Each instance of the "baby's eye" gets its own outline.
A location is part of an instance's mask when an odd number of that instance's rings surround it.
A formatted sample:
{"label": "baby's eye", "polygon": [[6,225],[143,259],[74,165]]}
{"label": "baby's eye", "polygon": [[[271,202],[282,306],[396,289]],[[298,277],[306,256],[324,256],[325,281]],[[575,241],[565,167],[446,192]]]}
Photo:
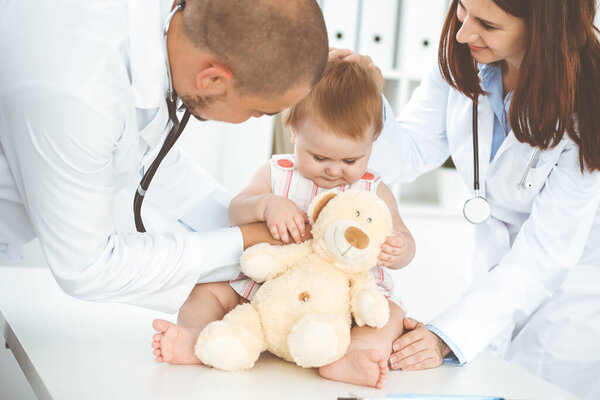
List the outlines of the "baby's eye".
{"label": "baby's eye", "polygon": [[372,219],[371,218],[367,218],[366,222],[367,220],[367,223],[371,223],[372,221]]}
{"label": "baby's eye", "polygon": [[313,156],[316,161],[320,162],[324,160],[324,159],[323,157]]}
{"label": "baby's eye", "polygon": [[355,164],[356,160],[344,160],[344,164],[345,163],[349,165],[351,165]]}
{"label": "baby's eye", "polygon": [[360,216],[360,212],[358,211],[356,211],[355,214],[356,217],[359,217]]}

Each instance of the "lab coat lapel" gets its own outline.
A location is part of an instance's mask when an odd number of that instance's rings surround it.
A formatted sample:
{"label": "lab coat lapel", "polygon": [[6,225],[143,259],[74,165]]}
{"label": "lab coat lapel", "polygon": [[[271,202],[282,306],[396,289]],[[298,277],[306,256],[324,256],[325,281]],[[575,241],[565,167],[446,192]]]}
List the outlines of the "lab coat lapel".
{"label": "lab coat lapel", "polygon": [[510,147],[517,143],[516,137],[514,136],[514,132],[511,130],[508,134],[504,141],[503,141],[490,165],[490,168],[494,168],[494,164],[495,165],[497,160],[499,160],[503,153],[507,151]]}
{"label": "lab coat lapel", "polygon": [[168,131],[166,128],[169,120],[165,99],[168,86],[168,79],[166,67],[166,52],[163,33],[164,14],[170,9],[166,1],[131,0],[129,4],[130,22],[130,37],[131,73],[133,97],[135,107],[141,109],[157,109],[156,115],[149,124],[139,131],[139,136],[146,143],[141,143],[141,146],[148,146],[143,150],[144,156],[142,163],[146,163],[155,156]]}
{"label": "lab coat lapel", "polygon": [[162,21],[161,5],[158,0],[129,0],[129,25],[131,66],[131,77],[134,101],[136,108],[150,109],[157,108],[164,103],[167,89],[167,78]]}

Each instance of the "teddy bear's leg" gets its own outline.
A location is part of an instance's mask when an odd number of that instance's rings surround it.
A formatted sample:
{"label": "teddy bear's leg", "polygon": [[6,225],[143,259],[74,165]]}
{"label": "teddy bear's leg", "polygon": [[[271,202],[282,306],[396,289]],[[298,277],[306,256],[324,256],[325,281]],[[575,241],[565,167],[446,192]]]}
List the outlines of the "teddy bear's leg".
{"label": "teddy bear's leg", "polygon": [[243,304],[237,306],[220,321],[214,321],[207,325],[200,334],[195,345],[195,354],[203,363],[225,371],[235,371],[248,369],[253,367],[261,352],[265,350],[266,346],[258,314],[251,304]]}
{"label": "teddy bear's leg", "polygon": [[358,296],[357,307],[357,312],[355,315],[355,319],[358,326],[362,326],[365,324],[372,327],[382,328],[388,322],[390,314],[389,305],[386,298],[378,290],[374,289],[375,290],[365,290]]}
{"label": "teddy bear's leg", "polygon": [[307,368],[312,367],[319,367],[330,363],[338,359],[346,353],[350,340],[350,330],[348,321],[338,315],[320,314],[310,314],[302,318],[294,325],[288,338],[288,345],[293,359],[299,366]]}

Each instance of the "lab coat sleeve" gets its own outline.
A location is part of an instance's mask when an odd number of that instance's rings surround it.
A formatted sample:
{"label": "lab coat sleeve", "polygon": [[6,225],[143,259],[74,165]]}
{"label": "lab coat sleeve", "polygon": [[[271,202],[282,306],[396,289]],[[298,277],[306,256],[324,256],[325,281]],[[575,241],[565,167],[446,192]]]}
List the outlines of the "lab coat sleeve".
{"label": "lab coat sleeve", "polygon": [[132,304],[168,312],[176,312],[200,277],[222,263],[236,263],[243,247],[243,239],[238,228],[229,228],[210,233],[145,234],[117,230],[113,218],[113,201],[116,191],[112,159],[122,137],[124,116],[109,114],[90,106],[79,98],[54,90],[39,90],[14,95],[4,105],[8,132],[3,141],[6,152],[10,154],[10,163],[28,213],[51,269],[58,283],[66,293],[85,300],[119,302]]}
{"label": "lab coat sleeve", "polygon": [[446,112],[449,94],[449,85],[443,80],[436,63],[425,77],[408,102],[397,120],[388,101],[384,99],[384,127],[373,147],[373,152],[369,163],[369,167],[379,172],[385,182],[410,182],[423,173],[438,167],[449,157],[449,149],[446,131]]}
{"label": "lab coat sleeve", "polygon": [[577,264],[581,257],[589,236],[600,202],[600,171],[580,173],[578,159],[578,147],[569,141],[534,202],[531,213],[516,236],[510,250],[490,272],[479,277],[456,303],[429,323],[451,340],[460,350],[466,361],[470,361],[481,351],[515,322],[530,315],[557,290],[571,268]]}

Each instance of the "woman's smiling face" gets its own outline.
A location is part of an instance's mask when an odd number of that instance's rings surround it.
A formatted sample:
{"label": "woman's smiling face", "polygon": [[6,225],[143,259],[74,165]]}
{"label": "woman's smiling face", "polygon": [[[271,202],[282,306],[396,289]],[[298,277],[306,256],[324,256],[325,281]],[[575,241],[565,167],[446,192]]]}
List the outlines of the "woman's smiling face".
{"label": "woman's smiling face", "polygon": [[490,63],[505,60],[509,66],[518,68],[525,52],[526,30],[524,20],[509,14],[495,4],[493,0],[459,0],[457,10],[457,18],[462,24],[456,36],[457,41],[468,45],[474,59],[480,63]]}

